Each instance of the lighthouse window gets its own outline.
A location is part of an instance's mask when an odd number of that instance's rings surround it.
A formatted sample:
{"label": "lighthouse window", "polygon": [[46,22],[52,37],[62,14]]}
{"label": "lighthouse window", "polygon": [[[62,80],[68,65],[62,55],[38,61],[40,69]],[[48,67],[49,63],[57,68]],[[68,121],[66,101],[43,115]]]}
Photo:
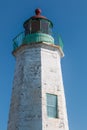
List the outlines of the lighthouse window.
{"label": "lighthouse window", "polygon": [[48,117],[57,118],[58,117],[57,110],[57,95],[49,94],[48,93],[46,94],[47,98],[47,113]]}

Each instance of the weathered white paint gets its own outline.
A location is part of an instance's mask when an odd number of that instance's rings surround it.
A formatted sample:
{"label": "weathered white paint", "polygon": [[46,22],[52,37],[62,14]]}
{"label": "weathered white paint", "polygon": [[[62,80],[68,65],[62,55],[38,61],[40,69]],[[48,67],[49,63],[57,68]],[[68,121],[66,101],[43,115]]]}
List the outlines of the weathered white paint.
{"label": "weathered white paint", "polygon": [[[41,72],[42,76],[42,80],[41,78],[42,84],[42,120],[43,130],[69,130],[68,125],[67,115],[66,108],[65,98],[64,91],[62,76],[61,69],[61,58],[59,49],[55,48],[49,46],[49,48],[45,46],[42,48],[41,49],[41,56],[42,74]],[[54,119],[56,118],[50,118],[47,116],[46,101],[46,93],[54,94],[58,96],[58,116],[59,114],[58,118]]]}
{"label": "weathered white paint", "polygon": [[[67,114],[66,109],[66,105],[65,100],[63,82],[62,80],[61,65],[60,63],[62,52],[59,48],[53,45],[48,45],[45,43],[37,43],[39,44],[26,45],[21,47],[20,46],[18,50],[14,52],[14,54],[16,58],[16,67],[14,77],[12,95],[9,117],[8,126],[7,130],[69,130],[68,127]],[[55,94],[58,96],[58,113],[59,117],[55,119],[53,118],[48,118],[47,116],[46,97],[46,93],[50,93]]]}

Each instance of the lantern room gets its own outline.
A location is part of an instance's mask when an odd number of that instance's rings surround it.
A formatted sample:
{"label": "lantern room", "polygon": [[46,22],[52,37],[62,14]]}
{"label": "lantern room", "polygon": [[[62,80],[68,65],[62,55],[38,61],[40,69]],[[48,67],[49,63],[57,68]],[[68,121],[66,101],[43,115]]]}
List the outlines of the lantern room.
{"label": "lantern room", "polygon": [[45,17],[41,15],[41,11],[40,9],[36,9],[35,12],[35,16],[30,17],[29,19],[25,21],[23,25],[24,29],[24,32],[21,33],[16,36],[13,40],[13,51],[17,49],[19,47],[24,44],[30,44],[37,43],[41,42],[40,43],[44,42],[48,44],[54,44],[54,38],[52,36],[52,31],[53,25],[51,21]]}
{"label": "lantern room", "polygon": [[28,35],[26,34],[39,33],[43,33],[51,35],[52,33],[52,29],[53,25],[52,22],[45,17],[43,16],[41,16],[41,10],[40,9],[36,9],[35,12],[37,14],[26,21],[24,22],[25,34]]}

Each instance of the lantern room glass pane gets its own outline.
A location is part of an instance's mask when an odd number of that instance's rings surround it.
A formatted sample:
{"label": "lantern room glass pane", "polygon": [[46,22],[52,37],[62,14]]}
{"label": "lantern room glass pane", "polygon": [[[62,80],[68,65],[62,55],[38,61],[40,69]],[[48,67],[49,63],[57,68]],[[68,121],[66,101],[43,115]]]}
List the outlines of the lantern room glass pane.
{"label": "lantern room glass pane", "polygon": [[31,33],[35,33],[40,32],[40,21],[38,20],[32,20],[31,23]]}
{"label": "lantern room glass pane", "polygon": [[44,20],[41,20],[41,32],[43,33],[47,33],[48,35],[48,22]]}
{"label": "lantern room glass pane", "polygon": [[31,26],[30,21],[25,27],[25,35],[32,33],[31,32]]}

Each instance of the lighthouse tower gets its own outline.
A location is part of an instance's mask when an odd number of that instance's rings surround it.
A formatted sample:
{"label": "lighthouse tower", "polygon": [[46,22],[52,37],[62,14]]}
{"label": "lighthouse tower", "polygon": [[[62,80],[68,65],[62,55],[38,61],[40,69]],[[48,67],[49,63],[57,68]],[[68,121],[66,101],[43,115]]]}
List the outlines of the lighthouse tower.
{"label": "lighthouse tower", "polygon": [[8,126],[7,130],[69,130],[68,125],[67,113],[66,108],[66,104],[65,99],[63,82],[61,68],[61,59],[64,55],[63,51],[62,51],[61,47],[54,44],[54,39],[51,34],[52,34],[52,30],[53,26],[52,22],[45,17],[41,15],[41,11],[40,9],[36,9],[35,11],[36,15],[32,17],[25,21],[23,25],[25,30],[24,33],[22,33],[16,37],[13,41],[14,41],[13,48],[13,55],[15,56],[16,62],[15,72],[14,76],[12,94],[10,109],[9,115]]}

